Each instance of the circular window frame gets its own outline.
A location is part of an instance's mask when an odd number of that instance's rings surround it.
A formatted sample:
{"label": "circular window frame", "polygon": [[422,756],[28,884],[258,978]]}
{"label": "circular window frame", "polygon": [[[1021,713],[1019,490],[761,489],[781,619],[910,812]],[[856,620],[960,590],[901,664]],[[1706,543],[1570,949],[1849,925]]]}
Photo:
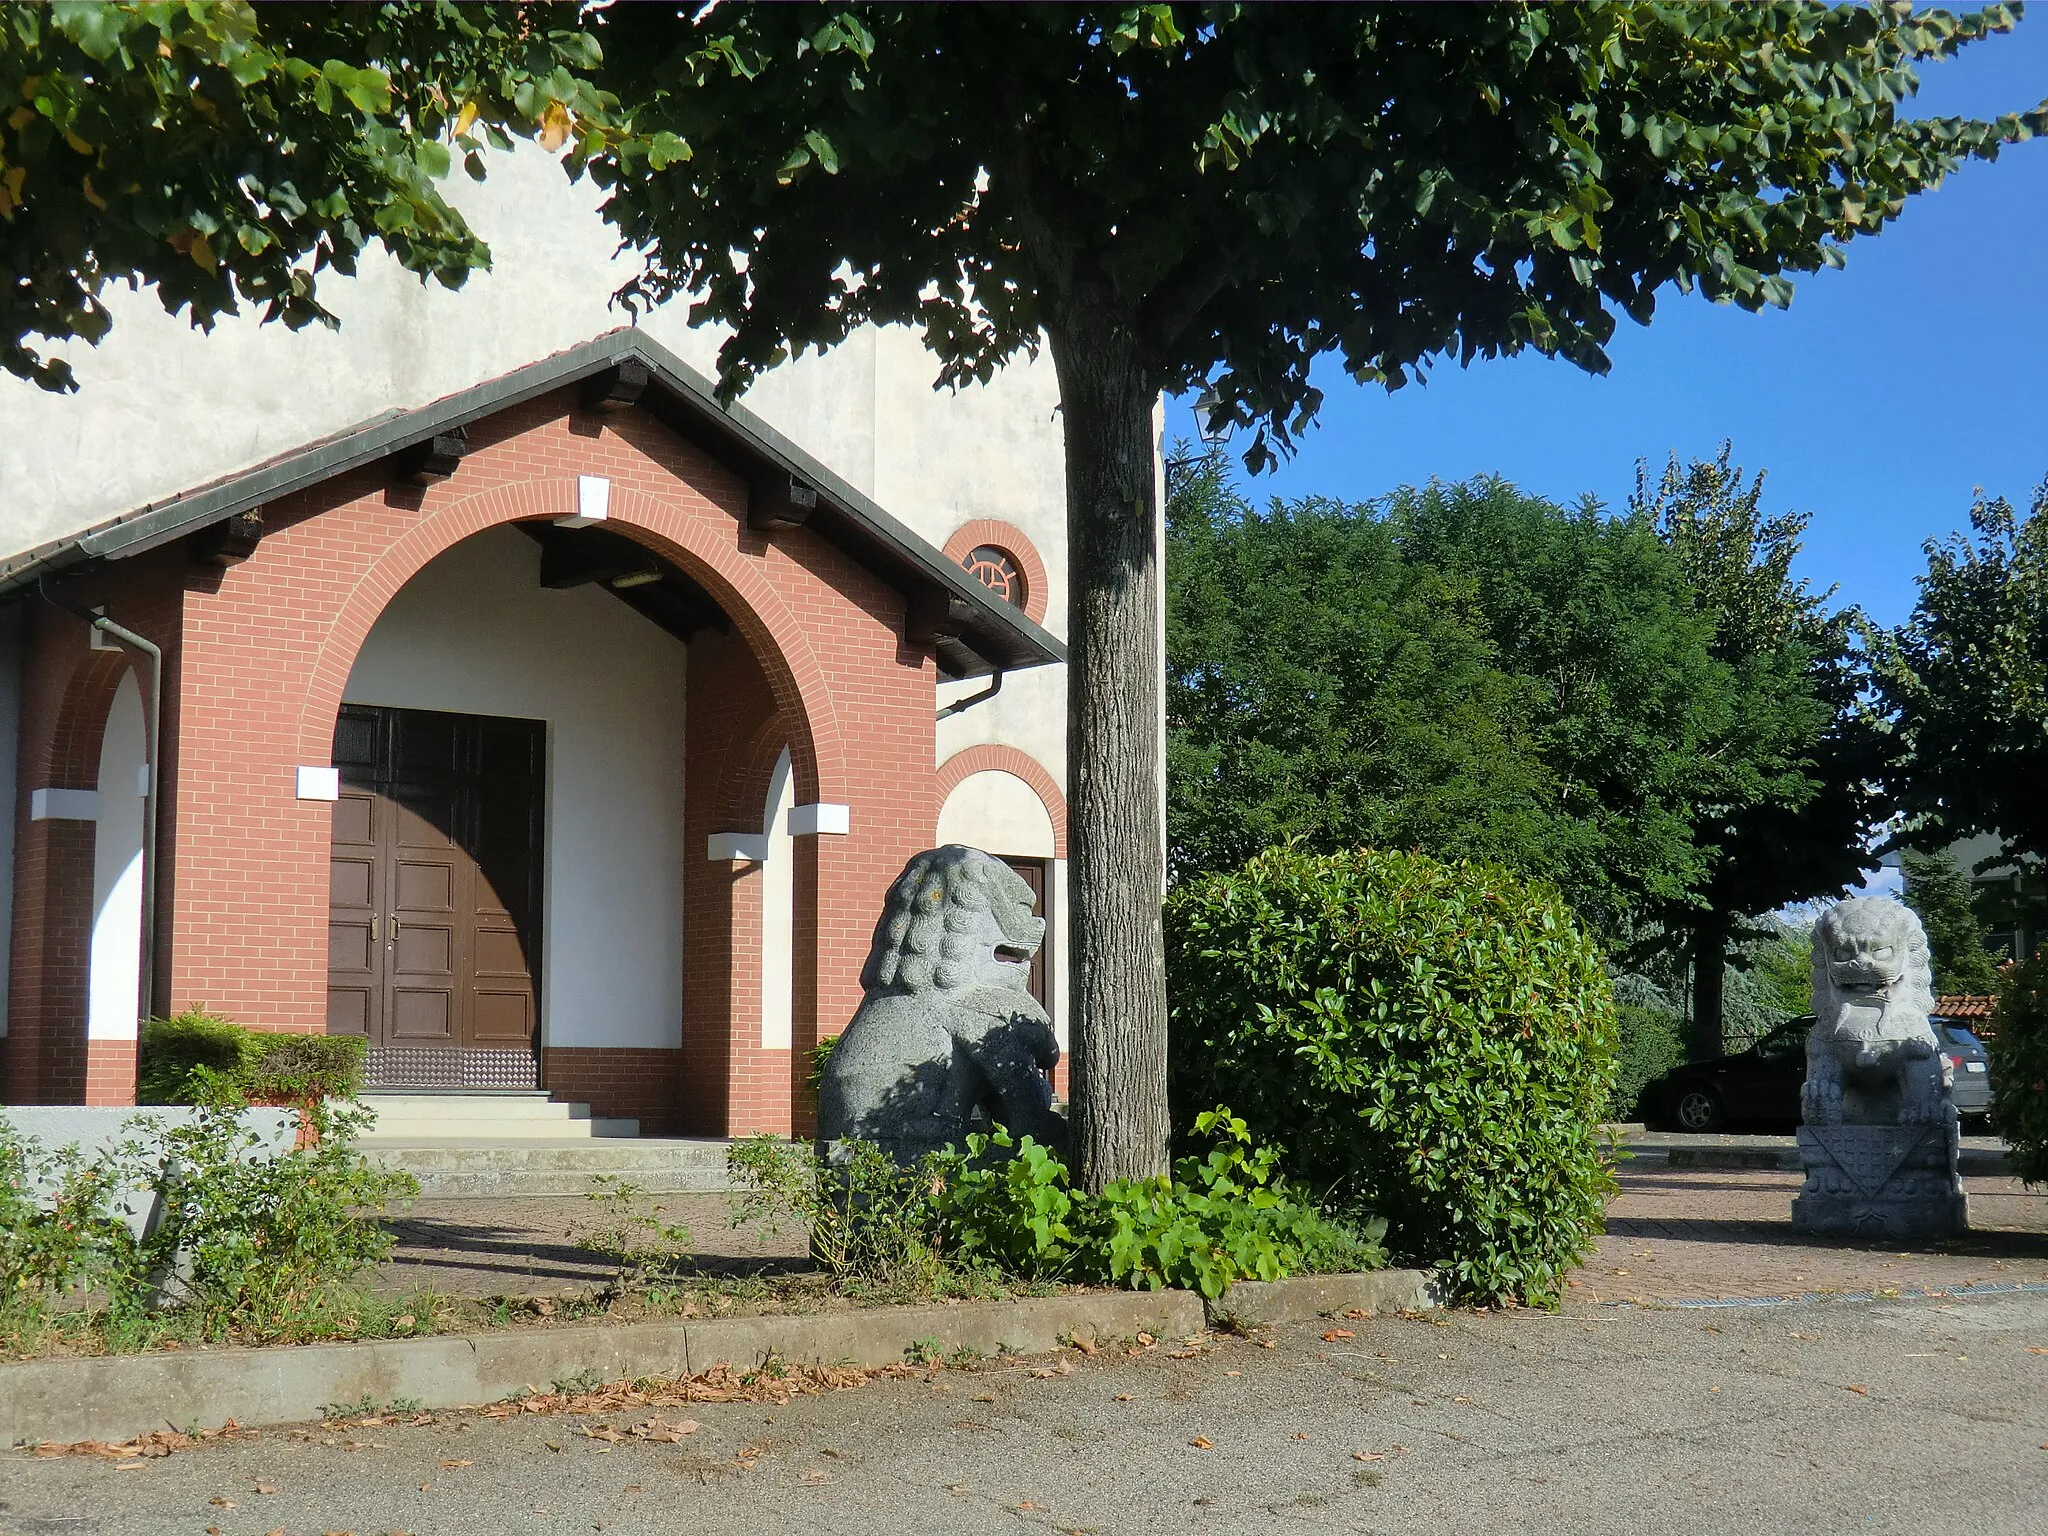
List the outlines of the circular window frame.
{"label": "circular window frame", "polygon": [[[948,560],[973,574],[973,556],[984,549],[993,549],[1008,557],[1022,583],[1022,601],[1014,604],[1035,623],[1043,624],[1048,607],[1046,566],[1028,536],[1012,524],[992,519],[977,519],[962,525],[947,539],[943,552]],[[992,595],[1002,596],[991,588]]]}

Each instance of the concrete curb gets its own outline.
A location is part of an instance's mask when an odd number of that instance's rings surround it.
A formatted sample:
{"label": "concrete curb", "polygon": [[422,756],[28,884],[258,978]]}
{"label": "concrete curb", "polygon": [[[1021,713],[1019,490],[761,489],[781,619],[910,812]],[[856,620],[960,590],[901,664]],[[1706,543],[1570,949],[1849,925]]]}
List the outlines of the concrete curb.
{"label": "concrete curb", "polygon": [[1348,1311],[1371,1313],[1427,1310],[1442,1305],[1431,1276],[1416,1270],[1386,1270],[1363,1273],[1301,1276],[1272,1282],[1241,1282],[1216,1301],[1205,1303],[1209,1321],[1254,1324],[1307,1321]]}
{"label": "concrete curb", "polygon": [[[752,1367],[772,1354],[794,1362],[877,1366],[900,1362],[914,1345],[945,1355],[961,1350],[1034,1354],[1059,1349],[1066,1338],[1190,1337],[1206,1328],[1205,1304],[1196,1293],[1091,1291],[1045,1298],[858,1310],[816,1315],[559,1327],[278,1348],[229,1348],[0,1364],[0,1446],[39,1441],[120,1440],[152,1430],[215,1426],[229,1419],[251,1426],[314,1420],[326,1404],[412,1400],[429,1409],[485,1403],[592,1373],[606,1380],[697,1374],[720,1362]],[[1351,1297],[1423,1297],[1427,1282],[1418,1272],[1390,1271],[1236,1288],[1255,1297],[1244,1305],[1280,1318],[1326,1294],[1340,1307],[1369,1305]],[[1383,1301],[1375,1309],[1429,1302]]]}

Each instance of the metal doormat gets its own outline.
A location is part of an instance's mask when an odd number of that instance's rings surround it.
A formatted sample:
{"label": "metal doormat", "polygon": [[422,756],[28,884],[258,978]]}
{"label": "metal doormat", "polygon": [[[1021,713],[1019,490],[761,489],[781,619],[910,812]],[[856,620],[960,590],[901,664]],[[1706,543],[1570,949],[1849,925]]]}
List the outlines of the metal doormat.
{"label": "metal doormat", "polygon": [[412,1047],[373,1047],[367,1054],[366,1083],[373,1088],[457,1088],[531,1090],[537,1087],[537,1060],[531,1051]]}

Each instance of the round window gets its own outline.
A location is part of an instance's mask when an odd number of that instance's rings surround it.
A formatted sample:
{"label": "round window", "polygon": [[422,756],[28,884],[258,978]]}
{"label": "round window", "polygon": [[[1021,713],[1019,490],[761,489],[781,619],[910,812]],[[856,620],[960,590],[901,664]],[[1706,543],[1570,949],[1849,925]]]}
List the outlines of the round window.
{"label": "round window", "polygon": [[1018,562],[1008,551],[993,545],[980,545],[969,551],[962,561],[963,566],[972,576],[993,593],[1019,608],[1025,607],[1026,584]]}

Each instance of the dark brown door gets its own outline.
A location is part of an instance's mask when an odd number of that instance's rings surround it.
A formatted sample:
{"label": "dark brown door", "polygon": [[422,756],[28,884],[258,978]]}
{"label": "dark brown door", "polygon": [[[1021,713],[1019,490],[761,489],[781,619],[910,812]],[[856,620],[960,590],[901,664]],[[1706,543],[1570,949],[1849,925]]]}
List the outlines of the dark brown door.
{"label": "dark brown door", "polygon": [[1034,914],[1048,920],[1045,938],[1033,955],[1030,966],[1028,988],[1031,995],[1050,1013],[1051,1003],[1048,980],[1049,974],[1049,955],[1054,941],[1050,923],[1048,865],[1046,860],[1004,857],[1003,861],[1030,886],[1034,896]]}
{"label": "dark brown door", "polygon": [[543,723],[345,704],[337,722],[334,759],[342,782],[333,817],[330,911],[329,1029],[368,1036],[372,1081],[381,1085],[531,1086],[538,1033],[538,978],[545,737]]}

